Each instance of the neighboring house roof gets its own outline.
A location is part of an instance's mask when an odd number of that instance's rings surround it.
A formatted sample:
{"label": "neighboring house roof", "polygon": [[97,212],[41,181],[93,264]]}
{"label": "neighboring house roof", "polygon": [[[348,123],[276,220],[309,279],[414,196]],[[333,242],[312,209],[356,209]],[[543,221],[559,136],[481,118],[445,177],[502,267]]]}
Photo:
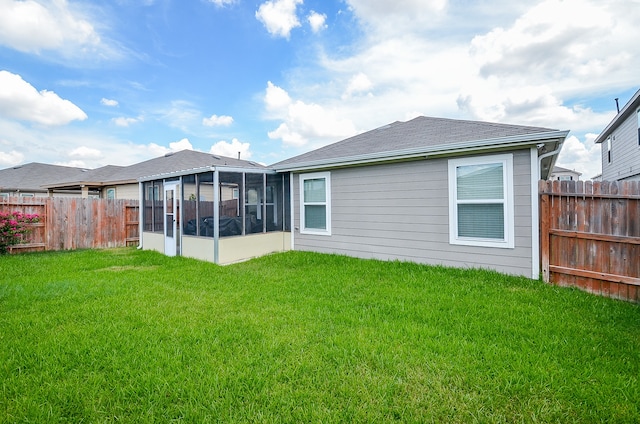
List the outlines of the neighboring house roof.
{"label": "neighboring house roof", "polygon": [[56,181],[47,185],[48,188],[74,187],[83,186],[102,187],[110,185],[121,184],[137,183],[140,178],[155,175],[169,174],[177,172],[215,166],[224,166],[248,168],[264,168],[263,166],[254,162],[226,157],[192,150],[183,150],[178,152],[167,154],[163,156],[128,166],[116,166],[110,165],[88,171],[82,175]]}
{"label": "neighboring house roof", "polygon": [[630,116],[635,113],[638,107],[640,107],[640,88],[634,95],[627,103],[617,114],[614,118],[600,134],[595,140],[595,144],[599,144],[605,141],[613,132],[617,127],[621,124]]}
{"label": "neighboring house roof", "polygon": [[81,168],[53,165],[34,162],[0,170],[0,190],[7,191],[36,192],[47,192],[43,185],[59,179],[77,178],[88,170]]}
{"label": "neighboring house roof", "polygon": [[[277,163],[271,166],[279,171],[306,170],[363,164],[384,161],[393,161],[427,156],[431,157],[466,152],[539,144],[539,155],[558,150],[569,132],[546,128],[452,119],[427,117],[421,116],[406,122],[395,122],[298,156]],[[543,179],[547,176],[558,153],[545,156]]]}
{"label": "neighboring house roof", "polygon": [[555,165],[552,171],[553,174],[562,173],[570,173],[575,174],[579,176],[583,174],[577,171],[561,167]]}

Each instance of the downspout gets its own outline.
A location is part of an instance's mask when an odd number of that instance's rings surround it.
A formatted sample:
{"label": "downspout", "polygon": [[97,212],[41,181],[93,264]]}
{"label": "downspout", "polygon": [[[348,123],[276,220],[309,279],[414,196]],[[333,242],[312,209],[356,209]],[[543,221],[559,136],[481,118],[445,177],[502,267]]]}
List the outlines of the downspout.
{"label": "downspout", "polygon": [[295,225],[294,221],[295,217],[294,210],[294,172],[289,172],[290,177],[289,180],[290,202],[290,249],[295,251]]}
{"label": "downspout", "polygon": [[538,157],[538,171],[537,169],[538,176],[538,180],[540,180],[541,176],[541,164],[542,160],[546,158],[554,155],[559,154],[560,151],[566,138],[563,138],[560,142],[558,146],[555,150],[543,154]]}
{"label": "downspout", "polygon": [[[538,156],[536,175],[535,179],[532,171],[531,186],[532,240],[532,279],[538,279],[541,271],[540,262],[540,198],[538,190],[538,182],[541,178],[541,164],[542,160],[548,157],[559,154],[565,140],[565,138],[563,138],[556,149]],[[531,166],[533,166],[535,162],[533,156],[537,154],[537,149],[532,148],[531,159]]]}
{"label": "downspout", "polygon": [[144,188],[144,184],[141,182],[139,182],[139,243],[137,249],[143,249],[143,216]]}

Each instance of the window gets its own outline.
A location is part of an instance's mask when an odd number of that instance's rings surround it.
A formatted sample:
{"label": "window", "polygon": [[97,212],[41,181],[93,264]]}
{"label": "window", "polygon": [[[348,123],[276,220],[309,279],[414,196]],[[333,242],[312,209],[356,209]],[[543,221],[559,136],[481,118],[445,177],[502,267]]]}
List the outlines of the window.
{"label": "window", "polygon": [[640,109],[638,109],[637,112],[637,124],[638,130],[637,128],[638,134],[638,143],[640,146]]}
{"label": "window", "polygon": [[607,157],[608,163],[611,163],[612,157],[611,158],[612,143],[611,136],[609,136],[606,141],[607,141]]}
{"label": "window", "polygon": [[300,229],[301,233],[331,235],[331,208],[330,201],[331,193],[329,172],[321,172],[323,173],[304,174],[300,176],[300,195],[301,199],[300,206]]}
{"label": "window", "polygon": [[115,199],[116,189],[114,188],[107,188],[106,193],[106,198],[109,199]]}
{"label": "window", "polygon": [[496,155],[464,159],[454,159],[449,161],[449,195],[450,211],[449,215],[450,233],[450,244],[508,248],[514,248],[513,174],[513,155]]}

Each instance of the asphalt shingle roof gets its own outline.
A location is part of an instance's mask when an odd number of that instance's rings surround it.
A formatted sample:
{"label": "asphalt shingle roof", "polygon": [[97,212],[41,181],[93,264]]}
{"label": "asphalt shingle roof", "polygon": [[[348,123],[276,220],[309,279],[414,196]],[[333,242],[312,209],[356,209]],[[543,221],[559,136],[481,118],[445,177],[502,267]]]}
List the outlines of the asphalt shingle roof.
{"label": "asphalt shingle roof", "polygon": [[391,152],[457,143],[495,139],[539,133],[551,132],[556,130],[547,128],[474,121],[427,117],[421,116],[406,122],[397,121],[381,127],[277,163],[271,166],[278,168],[285,168],[291,165],[328,160]]}
{"label": "asphalt shingle roof", "polygon": [[243,168],[262,169],[266,167],[254,162],[237,159],[191,150],[184,150],[172,153],[128,166],[116,166],[110,165],[85,172],[83,174],[60,180],[50,180],[49,186],[67,186],[73,184],[105,185],[113,183],[136,182],[139,178],[213,166],[227,166]]}
{"label": "asphalt shingle roof", "polygon": [[44,191],[43,185],[52,181],[71,178],[78,178],[85,173],[86,169],[81,168],[53,165],[34,162],[0,170],[0,189],[6,190],[35,191]]}

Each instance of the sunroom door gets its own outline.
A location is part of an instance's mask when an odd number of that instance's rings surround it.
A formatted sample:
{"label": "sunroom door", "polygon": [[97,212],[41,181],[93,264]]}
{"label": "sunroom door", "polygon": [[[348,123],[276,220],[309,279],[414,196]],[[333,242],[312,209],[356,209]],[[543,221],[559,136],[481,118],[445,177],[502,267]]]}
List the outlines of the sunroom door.
{"label": "sunroom door", "polygon": [[165,183],[164,188],[164,213],[165,217],[164,234],[164,251],[167,256],[175,256],[177,252],[178,238],[177,226],[178,216],[178,202],[179,198],[178,187],[179,187],[177,182],[173,183]]}

